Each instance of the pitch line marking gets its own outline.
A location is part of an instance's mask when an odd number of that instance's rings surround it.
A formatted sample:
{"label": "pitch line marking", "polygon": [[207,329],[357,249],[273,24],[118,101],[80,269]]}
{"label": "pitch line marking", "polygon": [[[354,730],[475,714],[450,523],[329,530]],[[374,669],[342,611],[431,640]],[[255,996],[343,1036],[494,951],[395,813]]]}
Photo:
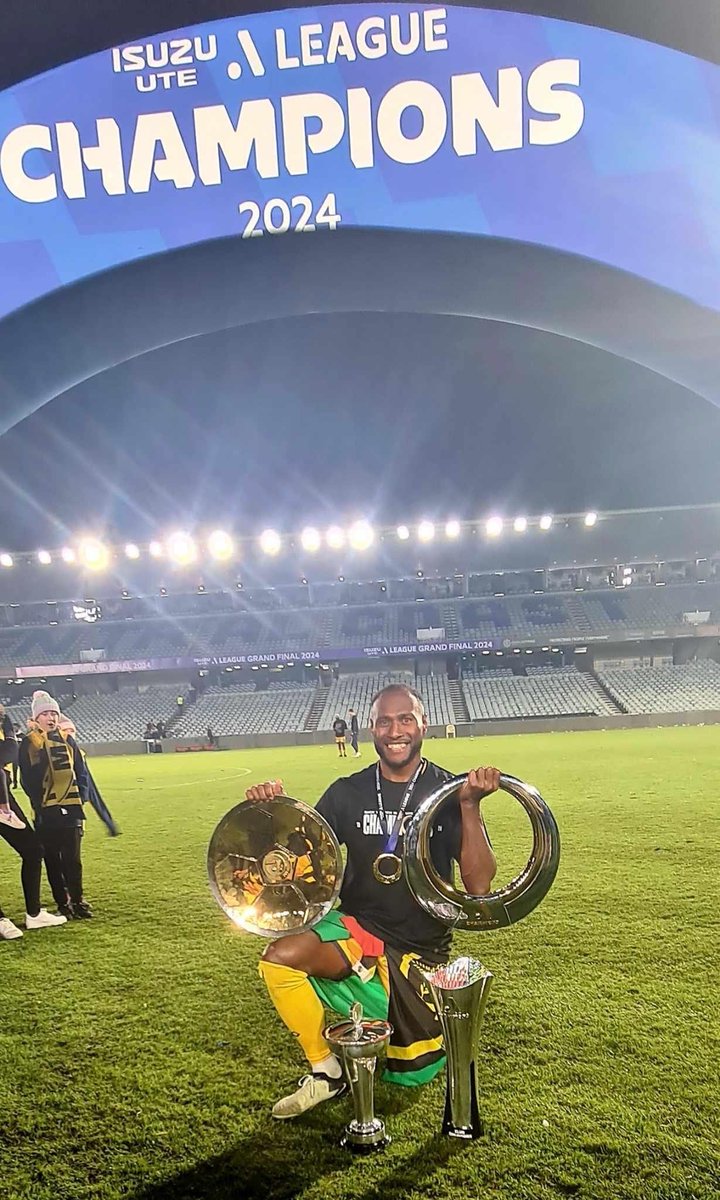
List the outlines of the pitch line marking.
{"label": "pitch line marking", "polygon": [[183,787],[196,786],[207,782],[226,781],[246,776],[252,773],[250,768],[242,768],[231,775],[226,775],[211,777],[207,777],[182,783],[173,784],[170,782],[160,785],[154,785],[146,787],[145,790],[164,790],[171,787],[179,788]]}

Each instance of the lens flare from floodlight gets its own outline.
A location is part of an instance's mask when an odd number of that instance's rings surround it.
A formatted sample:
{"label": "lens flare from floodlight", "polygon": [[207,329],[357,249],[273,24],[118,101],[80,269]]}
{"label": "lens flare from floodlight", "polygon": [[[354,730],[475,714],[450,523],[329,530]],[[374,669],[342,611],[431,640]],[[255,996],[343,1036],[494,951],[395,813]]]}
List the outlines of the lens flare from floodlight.
{"label": "lens flare from floodlight", "polygon": [[326,532],[326,542],[329,547],[336,550],[342,548],[345,543],[345,534],[342,528],[336,525],[332,525]]}
{"label": "lens flare from floodlight", "polygon": [[138,559],[140,556],[140,551],[138,546],[132,542],[125,545],[124,551],[127,558],[134,560]]}
{"label": "lens flare from floodlight", "polygon": [[491,516],[486,522],[485,528],[486,532],[489,537],[496,537],[501,534],[503,527],[503,519],[497,516]]}
{"label": "lens flare from floodlight", "polygon": [[522,533],[526,531],[528,523],[527,518],[523,516],[520,516],[515,518],[513,526],[515,532]]}
{"label": "lens flare from floodlight", "polygon": [[103,543],[94,538],[86,538],[81,541],[79,547],[79,556],[83,565],[90,570],[99,570],[103,569],[107,566],[109,559],[109,550]]}
{"label": "lens flare from floodlight", "polygon": [[435,527],[433,523],[427,520],[420,521],[420,523],[417,530],[418,538],[421,542],[427,543],[433,539],[435,534]]}
{"label": "lens flare from floodlight", "polygon": [[410,536],[410,531],[407,525],[402,524],[398,526],[396,531],[398,539],[402,541],[408,540]]}
{"label": "lens flare from floodlight", "polygon": [[593,527],[596,523],[598,518],[597,512],[591,511],[585,514],[584,522],[585,526],[589,528]]}
{"label": "lens flare from floodlight", "polygon": [[262,550],[266,555],[274,556],[278,554],[282,546],[282,541],[280,535],[276,530],[268,528],[262,532],[259,539],[259,543]]}
{"label": "lens flare from floodlight", "polygon": [[37,558],[39,563],[43,565],[49,565],[52,561],[52,556],[48,551],[44,550],[40,550],[37,554]]}
{"label": "lens flare from floodlight", "polygon": [[322,539],[319,530],[313,527],[307,527],[302,531],[301,538],[302,548],[311,553],[317,552],[320,548]]}
{"label": "lens flare from floodlight", "polygon": [[458,520],[452,519],[447,522],[445,526],[445,535],[450,539],[455,539],[459,537],[461,530],[460,523]]}
{"label": "lens flare from floodlight", "polygon": [[72,563],[75,561],[76,557],[75,551],[70,547],[62,547],[61,556],[64,562],[68,563]]}
{"label": "lens flare from floodlight", "polygon": [[150,542],[149,547],[149,552],[152,558],[160,558],[163,554],[163,546],[159,541],[155,540]]}
{"label": "lens flare from floodlight", "polygon": [[12,556],[8,553],[2,553],[0,556],[0,564],[4,567],[8,568],[13,566],[13,560]]}
{"label": "lens flare from floodlight", "polygon": [[360,551],[368,549],[372,544],[374,540],[374,531],[369,523],[364,520],[359,520],[352,525],[348,533],[348,539],[350,544],[353,549]]}
{"label": "lens flare from floodlight", "polygon": [[167,553],[173,562],[180,566],[186,565],[194,561],[197,555],[197,548],[194,539],[184,531],[177,531],[169,536],[166,543]]}
{"label": "lens flare from floodlight", "polygon": [[215,559],[220,561],[224,561],[230,558],[233,552],[233,543],[229,534],[222,530],[214,530],[209,536],[207,544],[210,555]]}
{"label": "lens flare from floodlight", "polygon": [[551,514],[545,514],[541,516],[539,523],[541,530],[546,531],[551,528],[553,523],[553,518]]}

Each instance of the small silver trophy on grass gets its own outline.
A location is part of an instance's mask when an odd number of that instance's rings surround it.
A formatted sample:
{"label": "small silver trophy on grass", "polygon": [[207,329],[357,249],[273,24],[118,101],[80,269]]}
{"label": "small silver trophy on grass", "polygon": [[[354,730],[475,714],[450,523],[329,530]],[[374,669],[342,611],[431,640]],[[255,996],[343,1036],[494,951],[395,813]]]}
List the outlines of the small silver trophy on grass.
{"label": "small silver trophy on grass", "polygon": [[366,1153],[378,1150],[389,1144],[391,1139],[386,1134],[384,1122],[374,1115],[373,1082],[378,1056],[387,1043],[392,1032],[392,1026],[384,1020],[364,1020],[361,1003],[352,1005],[350,1018],[328,1026],[324,1031],[324,1037],[340,1058],[350,1087],[354,1108],[354,1118],[345,1128],[340,1144],[357,1153]]}
{"label": "small silver trophy on grass", "polygon": [[477,1051],[478,1037],[493,976],[479,961],[469,957],[461,957],[446,965],[424,970],[423,974],[431,990],[443,1031],[447,1059],[445,1108],[442,1129],[444,1135],[456,1138],[469,1139],[481,1137],[483,1130],[479,1112],[477,1088]]}

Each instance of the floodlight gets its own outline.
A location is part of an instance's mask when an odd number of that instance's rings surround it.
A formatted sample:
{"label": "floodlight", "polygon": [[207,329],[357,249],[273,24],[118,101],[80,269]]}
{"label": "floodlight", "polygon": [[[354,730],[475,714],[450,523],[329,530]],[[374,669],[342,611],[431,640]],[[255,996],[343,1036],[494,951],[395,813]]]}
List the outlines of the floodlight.
{"label": "floodlight", "polygon": [[549,514],[545,514],[541,516],[539,524],[541,529],[545,531],[549,530],[552,526],[553,522],[553,517]]}
{"label": "floodlight", "polygon": [[64,562],[69,563],[73,563],[76,557],[75,552],[72,548],[67,546],[62,548],[61,552],[61,556]]}
{"label": "floodlight", "polygon": [[453,519],[447,522],[445,526],[445,533],[448,538],[454,539],[459,537],[461,529],[460,528],[460,521]]}
{"label": "floodlight", "polygon": [[427,520],[422,520],[419,525],[417,532],[418,537],[421,542],[429,542],[434,538],[435,532],[435,527],[433,523]]}
{"label": "floodlight", "polygon": [[166,547],[168,555],[177,565],[183,566],[195,561],[197,554],[197,549],[194,539],[187,533],[183,531],[176,531],[167,538]]}
{"label": "floodlight", "polygon": [[128,559],[138,559],[140,556],[140,551],[138,546],[132,542],[125,545],[125,554]]}
{"label": "floodlight", "polygon": [[13,566],[13,560],[12,556],[8,553],[2,553],[0,556],[0,565],[7,568]]}
{"label": "floodlight", "polygon": [[48,565],[52,562],[52,558],[49,552],[45,550],[40,550],[37,554],[37,558],[39,562],[44,565]]}
{"label": "floodlight", "polygon": [[107,565],[110,557],[108,548],[96,538],[85,538],[80,542],[79,549],[79,556],[84,566],[90,570],[99,570],[104,569]]}
{"label": "floodlight", "polygon": [[348,535],[349,542],[353,549],[362,551],[370,547],[374,540],[374,532],[369,523],[365,520],[358,520],[350,528]]}
{"label": "floodlight", "polygon": [[497,516],[491,516],[486,522],[486,526],[485,526],[487,535],[491,537],[496,537],[502,532],[503,524],[502,519]]}
{"label": "floodlight", "polygon": [[341,527],[334,525],[326,531],[326,541],[329,547],[333,549],[341,549],[345,542],[345,534]]}
{"label": "floodlight", "polygon": [[307,551],[313,553],[319,549],[321,544],[321,536],[318,530],[313,527],[307,527],[302,531],[301,538],[301,543],[303,548]]}
{"label": "floodlight", "polygon": [[586,527],[592,527],[596,524],[598,517],[596,512],[591,511],[586,514],[584,519],[584,523]]}
{"label": "floodlight", "polygon": [[217,560],[226,560],[230,558],[233,552],[233,542],[230,536],[227,532],[218,529],[212,532],[209,537],[207,543],[208,550],[211,556]]}
{"label": "floodlight", "polygon": [[402,524],[398,526],[396,531],[398,539],[404,541],[409,539],[410,535],[410,531],[407,525]]}
{"label": "floodlight", "polygon": [[281,549],[282,545],[282,541],[278,532],[274,529],[268,528],[262,532],[259,539],[259,543],[262,550],[265,554],[272,556],[277,555]]}
{"label": "floodlight", "polygon": [[522,516],[517,516],[514,521],[513,526],[515,532],[522,533],[526,531],[528,523],[526,517]]}
{"label": "floodlight", "polygon": [[163,546],[159,541],[155,540],[150,542],[149,547],[149,552],[152,557],[157,558],[161,557],[163,554]]}

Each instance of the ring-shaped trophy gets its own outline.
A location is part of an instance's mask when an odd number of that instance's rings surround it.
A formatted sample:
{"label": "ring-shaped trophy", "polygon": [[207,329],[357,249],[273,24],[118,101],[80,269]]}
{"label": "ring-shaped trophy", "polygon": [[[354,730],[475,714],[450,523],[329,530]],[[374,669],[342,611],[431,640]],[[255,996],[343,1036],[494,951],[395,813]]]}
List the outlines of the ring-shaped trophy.
{"label": "ring-shaped trophy", "polygon": [[241,802],[224,815],[213,832],[208,849],[207,866],[211,890],[218,904],[235,924],[251,933],[270,938],[277,938],[309,930],[334,907],[340,890],[343,870],[341,851],[335,834],[323,817],[308,806],[287,796],[279,796],[268,802]]}
{"label": "ring-shaped trophy", "polygon": [[560,854],[560,835],[554,816],[537,789],[510,775],[501,774],[499,787],[520,802],[530,819],[533,836],[533,848],[527,864],[517,876],[501,888],[484,896],[474,896],[458,890],[435,870],[430,851],[430,834],[439,809],[467,780],[467,775],[455,777],[440,786],[420,804],[410,819],[405,834],[403,868],[409,888],[423,909],[446,925],[459,930],[490,930],[508,926],[524,918],[542,901],[552,885],[558,869]]}

